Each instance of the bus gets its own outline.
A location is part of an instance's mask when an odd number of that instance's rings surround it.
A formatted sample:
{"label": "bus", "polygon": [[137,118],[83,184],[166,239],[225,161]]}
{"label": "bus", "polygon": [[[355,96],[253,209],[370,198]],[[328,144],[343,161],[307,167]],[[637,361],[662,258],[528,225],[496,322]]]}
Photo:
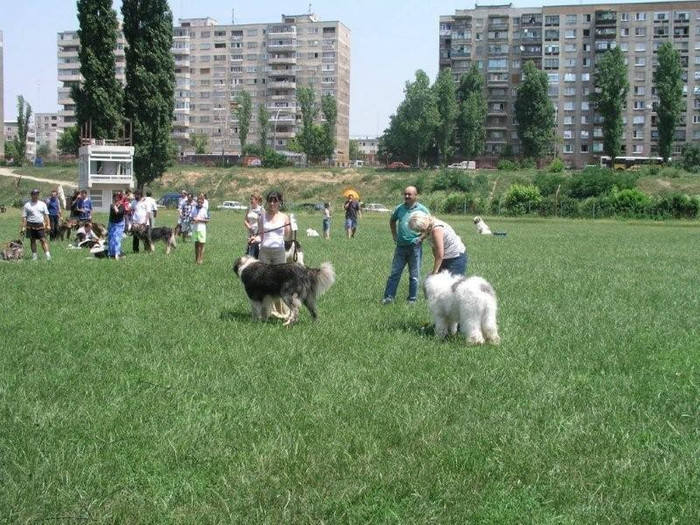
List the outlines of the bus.
{"label": "bus", "polygon": [[600,156],[600,166],[611,168],[618,171],[639,169],[641,167],[649,165],[660,165],[664,163],[663,158],[659,157],[624,156],[618,156],[613,159],[608,156]]}

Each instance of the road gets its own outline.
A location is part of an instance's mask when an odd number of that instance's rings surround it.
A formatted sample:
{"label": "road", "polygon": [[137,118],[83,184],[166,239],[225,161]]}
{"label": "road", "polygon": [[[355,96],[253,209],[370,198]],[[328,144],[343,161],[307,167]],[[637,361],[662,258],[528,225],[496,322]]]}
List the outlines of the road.
{"label": "road", "polygon": [[13,170],[6,168],[0,167],[0,176],[18,178],[22,178],[27,180],[31,180],[39,182],[49,183],[57,185],[62,185],[65,187],[77,188],[78,186],[76,182],[72,181],[64,181],[52,179],[48,179],[29,176],[17,174]]}

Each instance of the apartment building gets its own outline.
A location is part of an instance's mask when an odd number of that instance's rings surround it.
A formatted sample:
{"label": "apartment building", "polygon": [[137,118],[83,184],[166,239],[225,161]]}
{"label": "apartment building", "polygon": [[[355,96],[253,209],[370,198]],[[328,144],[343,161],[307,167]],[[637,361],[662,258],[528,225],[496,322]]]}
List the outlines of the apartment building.
{"label": "apartment building", "polygon": [[[3,52],[3,33],[0,29],[0,123],[4,123],[4,75]],[[0,158],[4,158],[4,132],[0,134]]]}
{"label": "apartment building", "polygon": [[[30,122],[27,132],[25,158],[33,161],[36,155],[36,138],[34,125]],[[4,142],[11,142],[18,138],[18,125],[17,121],[9,121],[3,123],[3,138]]]}
{"label": "apartment building", "polygon": [[652,156],[658,154],[658,134],[652,104],[658,100],[653,85],[653,72],[657,64],[656,52],[663,42],[670,40],[680,52],[683,68],[685,110],[677,129],[673,152],[678,155],[685,141],[700,140],[700,1],[667,1],[623,4],[596,4],[518,8],[511,6],[478,6],[473,9],[457,10],[454,15],[440,17],[439,38],[439,69],[451,68],[456,80],[475,62],[485,76],[488,107],[486,156],[498,156],[508,144],[516,154],[519,150],[514,106],[522,65],[530,59],[549,76],[549,94],[556,108],[557,136],[556,151],[569,164],[578,168],[597,161],[603,150],[601,120],[589,102],[596,60],[607,50],[619,46],[626,58],[630,87],[624,116],[623,155]]}
{"label": "apartment building", "polygon": [[[300,109],[297,104],[296,91],[298,87],[309,85],[315,89],[317,103],[323,94],[332,94],[337,100],[336,151],[335,162],[346,165],[349,159],[350,30],[338,21],[322,22],[313,14],[283,15],[278,23],[220,25],[212,18],[181,19],[173,31],[173,52],[176,79],[173,136],[181,152],[193,152],[192,135],[207,135],[209,153],[239,154],[241,150],[239,123],[235,115],[237,94],[244,90],[252,95],[253,107],[247,143],[259,143],[262,130],[257,118],[259,105],[265,105],[270,116],[267,131],[267,144],[279,151],[287,150],[287,141],[295,137],[300,128]],[[62,126],[70,126],[75,120],[75,107],[70,95],[70,85],[80,82],[77,32],[71,31],[58,34],[58,78],[61,83],[58,94]],[[124,82],[123,36],[120,35],[116,50],[118,79]]]}
{"label": "apartment building", "polygon": [[33,115],[37,152],[41,146],[49,146],[49,157],[56,157],[58,153],[58,141],[63,129],[59,127],[59,118],[58,113],[36,113]]}

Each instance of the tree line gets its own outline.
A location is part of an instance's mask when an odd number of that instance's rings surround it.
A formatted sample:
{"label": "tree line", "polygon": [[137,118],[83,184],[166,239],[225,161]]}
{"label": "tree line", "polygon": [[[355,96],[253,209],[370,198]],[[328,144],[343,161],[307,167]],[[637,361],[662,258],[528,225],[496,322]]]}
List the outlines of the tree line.
{"label": "tree line", "polygon": [[[379,157],[387,161],[395,160],[408,161],[414,165],[435,164],[446,165],[457,156],[469,159],[485,154],[487,140],[486,123],[488,112],[484,77],[475,63],[456,83],[450,69],[441,70],[433,85],[424,71],[417,70],[414,81],[405,82],[404,99],[390,117],[390,121],[379,142]],[[556,153],[556,111],[548,94],[549,82],[547,74],[529,60],[522,68],[522,78],[517,87],[514,110],[521,157],[537,162]],[[621,156],[623,129],[623,117],[629,89],[627,64],[620,48],[616,47],[605,52],[595,66],[593,88],[589,99],[602,119],[603,153],[611,157]],[[681,56],[670,41],[666,41],[658,48],[658,63],[653,72],[653,83],[658,99],[651,107],[656,114],[659,155],[667,161],[671,155],[675,131],[684,108]],[[507,156],[513,151],[508,143],[500,155]]]}

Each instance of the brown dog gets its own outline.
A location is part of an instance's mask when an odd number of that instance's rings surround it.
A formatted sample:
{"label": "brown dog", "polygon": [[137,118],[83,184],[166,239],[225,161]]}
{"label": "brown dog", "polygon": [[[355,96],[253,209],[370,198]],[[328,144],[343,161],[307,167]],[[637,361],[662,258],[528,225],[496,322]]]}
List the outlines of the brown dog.
{"label": "brown dog", "polygon": [[62,241],[65,239],[70,240],[71,232],[78,229],[80,225],[78,221],[70,219],[61,222],[58,228],[58,238]]}

